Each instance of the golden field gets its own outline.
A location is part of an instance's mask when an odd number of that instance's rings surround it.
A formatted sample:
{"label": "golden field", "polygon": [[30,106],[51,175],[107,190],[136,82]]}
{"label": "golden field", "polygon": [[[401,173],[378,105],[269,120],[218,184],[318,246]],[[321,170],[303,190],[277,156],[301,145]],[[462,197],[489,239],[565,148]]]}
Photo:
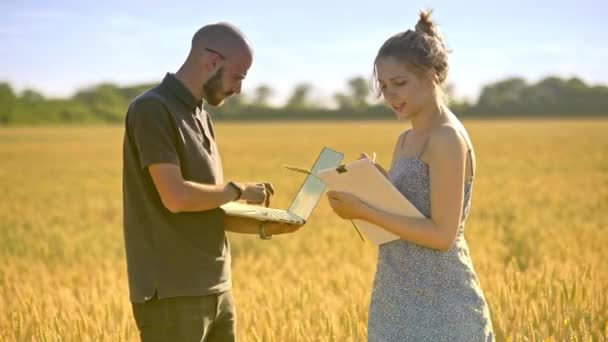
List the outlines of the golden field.
{"label": "golden field", "polygon": [[[498,341],[602,341],[608,338],[608,120],[544,120],[464,121],[475,144],[478,163],[472,210],[465,230],[474,264],[489,304]],[[128,298],[122,230],[121,161],[123,127],[20,127],[0,129],[0,341],[137,341],[137,333]],[[309,223],[297,233],[263,241],[254,236],[231,234],[234,290],[239,316],[240,341],[365,341],[367,311],[376,258],[376,248],[360,241],[350,224],[333,216],[324,197]],[[355,159],[360,151],[377,152],[379,162],[387,166],[395,139],[407,126],[399,122],[290,122],[282,123],[217,123],[218,142],[223,159],[226,179],[272,181],[278,191],[273,205],[285,208],[303,178],[282,168],[283,164],[309,166],[324,145],[346,152],[347,159]]]}

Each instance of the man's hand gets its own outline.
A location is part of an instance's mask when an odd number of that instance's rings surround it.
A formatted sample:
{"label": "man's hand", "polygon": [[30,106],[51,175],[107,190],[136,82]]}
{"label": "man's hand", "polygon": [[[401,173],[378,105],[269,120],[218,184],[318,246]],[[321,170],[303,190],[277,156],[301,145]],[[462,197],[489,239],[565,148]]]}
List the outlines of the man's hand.
{"label": "man's hand", "polygon": [[224,227],[226,231],[248,234],[258,234],[260,225],[263,224],[265,233],[268,235],[278,235],[292,233],[303,227],[299,224],[293,224],[273,222],[264,222],[252,218],[225,216],[224,217]]}
{"label": "man's hand", "polygon": [[295,232],[303,226],[300,224],[292,224],[276,222],[263,222],[264,230],[267,235],[278,235],[291,233]]}
{"label": "man's hand", "polygon": [[270,204],[270,197],[275,194],[274,188],[271,183],[254,182],[256,183],[242,183],[243,192],[241,198],[241,199],[246,201],[249,204],[264,204],[267,208]]}

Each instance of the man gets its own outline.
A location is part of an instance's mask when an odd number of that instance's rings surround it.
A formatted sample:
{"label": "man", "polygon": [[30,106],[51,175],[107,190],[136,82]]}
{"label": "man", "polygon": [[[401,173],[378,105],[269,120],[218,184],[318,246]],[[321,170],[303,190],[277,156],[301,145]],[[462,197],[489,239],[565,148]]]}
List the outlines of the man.
{"label": "man", "polygon": [[271,223],[260,225],[258,221],[226,217],[219,206],[230,201],[244,200],[250,203],[267,205],[274,190],[269,183],[246,183],[224,182],[221,161],[210,116],[203,108],[203,100],[214,106],[220,106],[226,98],[241,91],[241,85],[253,60],[252,48],[242,32],[230,24],[220,23],[202,27],[193,37],[191,50],[186,60],[177,73],[166,75],[161,84],[138,97],[131,103],[126,116],[123,156],[123,181],[124,231],[130,292],[134,315],[142,341],[235,341],[236,317],[231,293],[230,252],[224,231],[259,234],[263,237],[296,231],[300,226]]}

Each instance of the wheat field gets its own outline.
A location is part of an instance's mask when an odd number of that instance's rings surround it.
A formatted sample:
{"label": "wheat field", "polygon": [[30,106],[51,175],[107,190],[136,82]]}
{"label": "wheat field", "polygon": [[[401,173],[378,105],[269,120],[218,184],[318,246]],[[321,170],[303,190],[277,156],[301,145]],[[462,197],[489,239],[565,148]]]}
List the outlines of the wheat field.
{"label": "wheat field", "polygon": [[[478,166],[472,209],[465,231],[474,264],[490,307],[497,340],[520,341],[604,341],[608,337],[608,120],[574,120],[465,121],[477,151]],[[0,129],[0,341],[135,341],[138,337],[128,299],[122,225],[121,169],[122,127],[20,127]],[[333,216],[324,197],[309,223],[297,233],[263,241],[253,236],[230,234],[233,256],[233,277],[240,341],[364,341],[370,293],[376,258],[376,248],[361,241],[349,224]],[[388,164],[394,141],[407,124],[396,122],[353,122],[217,123],[218,141],[223,158],[226,179],[272,181],[277,189],[273,205],[285,208],[303,178],[282,168],[283,164],[309,166],[324,145],[345,152],[348,159],[356,158],[361,151],[377,153],[380,164]]]}

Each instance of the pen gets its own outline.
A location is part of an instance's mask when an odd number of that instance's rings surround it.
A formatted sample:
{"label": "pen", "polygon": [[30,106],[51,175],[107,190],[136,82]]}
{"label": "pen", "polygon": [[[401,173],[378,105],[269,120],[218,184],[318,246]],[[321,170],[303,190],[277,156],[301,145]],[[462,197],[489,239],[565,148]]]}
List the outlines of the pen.
{"label": "pen", "polygon": [[366,241],[365,240],[362,235],[358,228],[354,222],[353,220],[350,220],[362,241]]}
{"label": "pen", "polygon": [[300,167],[287,165],[283,165],[286,169],[297,172],[302,173],[309,175],[310,175],[313,173],[308,169]]}
{"label": "pen", "polygon": [[[287,165],[283,165],[286,169],[297,172],[302,173],[309,175],[313,174],[312,173],[311,171],[305,168]],[[354,228],[357,232],[362,241],[365,241],[361,233],[356,225],[353,220],[350,220]]]}

